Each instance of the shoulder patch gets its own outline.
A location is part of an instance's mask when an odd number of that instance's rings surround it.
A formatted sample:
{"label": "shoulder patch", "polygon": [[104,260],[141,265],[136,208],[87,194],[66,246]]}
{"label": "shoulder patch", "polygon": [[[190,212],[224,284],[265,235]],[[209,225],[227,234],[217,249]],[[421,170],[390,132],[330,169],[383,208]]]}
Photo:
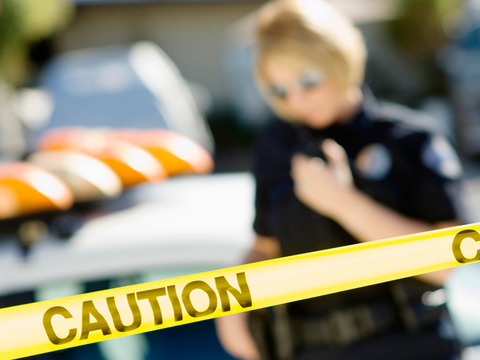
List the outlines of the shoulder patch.
{"label": "shoulder patch", "polygon": [[424,165],[442,177],[450,179],[458,179],[462,173],[462,167],[457,154],[446,138],[439,135],[435,135],[425,142],[421,150],[421,159]]}
{"label": "shoulder patch", "polygon": [[366,179],[377,181],[384,179],[389,174],[392,167],[392,157],[390,152],[385,145],[378,143],[374,143],[364,147],[357,156],[355,160],[355,166],[361,176]]}

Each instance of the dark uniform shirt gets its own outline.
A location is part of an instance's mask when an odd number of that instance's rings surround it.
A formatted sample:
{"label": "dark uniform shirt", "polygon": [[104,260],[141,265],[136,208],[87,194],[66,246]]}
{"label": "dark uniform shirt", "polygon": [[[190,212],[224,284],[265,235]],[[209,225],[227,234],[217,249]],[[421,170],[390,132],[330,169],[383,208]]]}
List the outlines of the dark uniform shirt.
{"label": "dark uniform shirt", "polygon": [[[253,229],[260,235],[277,237],[284,256],[358,243],[356,239],[334,221],[317,213],[306,206],[295,197],[293,190],[293,181],[290,175],[290,162],[293,155],[299,152],[322,157],[318,144],[324,139],[331,138],[343,147],[347,153],[355,185],[359,189],[380,203],[406,216],[431,223],[458,219],[455,182],[461,174],[461,165],[447,138],[435,130],[435,121],[423,113],[394,104],[378,101],[367,92],[361,110],[346,123],[333,125],[325,129],[315,130],[303,125],[294,125],[277,119],[265,129],[258,140],[255,153],[254,172],[257,184],[256,197],[256,216]],[[348,291],[299,302],[294,308],[297,313],[309,316],[318,313],[326,313],[334,307],[345,307],[362,302],[369,304],[378,300],[393,301],[391,282]],[[413,279],[401,282],[410,284],[407,288],[407,295],[413,303],[420,300],[421,294],[435,288]]]}

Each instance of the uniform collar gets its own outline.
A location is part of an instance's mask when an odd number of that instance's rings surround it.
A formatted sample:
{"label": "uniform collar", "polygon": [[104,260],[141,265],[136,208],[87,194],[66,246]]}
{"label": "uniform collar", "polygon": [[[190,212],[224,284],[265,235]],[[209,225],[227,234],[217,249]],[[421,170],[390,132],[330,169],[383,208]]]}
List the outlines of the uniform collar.
{"label": "uniform collar", "polygon": [[377,107],[377,101],[373,93],[367,85],[362,86],[362,91],[363,97],[361,105],[357,112],[346,122],[343,124],[334,124],[334,126],[343,127],[355,127],[359,125],[363,127],[368,126],[367,122],[370,122]]}

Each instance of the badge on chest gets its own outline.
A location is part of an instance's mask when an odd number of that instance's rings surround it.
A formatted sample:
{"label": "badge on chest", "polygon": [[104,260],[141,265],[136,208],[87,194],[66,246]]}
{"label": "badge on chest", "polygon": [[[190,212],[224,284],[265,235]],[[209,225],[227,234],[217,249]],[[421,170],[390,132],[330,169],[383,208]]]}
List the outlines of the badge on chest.
{"label": "badge on chest", "polygon": [[358,154],[355,160],[355,167],[359,175],[367,180],[378,181],[382,180],[387,177],[391,170],[392,166],[392,157],[390,152],[385,145],[378,143],[374,143],[364,147]]}

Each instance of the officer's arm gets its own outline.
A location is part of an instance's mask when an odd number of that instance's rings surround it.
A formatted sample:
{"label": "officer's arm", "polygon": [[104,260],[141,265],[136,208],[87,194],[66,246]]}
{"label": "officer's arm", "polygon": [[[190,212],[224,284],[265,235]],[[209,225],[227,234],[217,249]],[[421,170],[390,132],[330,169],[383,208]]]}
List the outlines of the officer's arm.
{"label": "officer's arm", "polygon": [[[248,313],[244,312],[217,318],[215,320],[216,329],[219,340],[225,350],[233,356],[240,359],[247,360],[260,360],[260,355],[253,338],[250,333],[248,325]],[[280,247],[276,238],[257,235],[254,245],[245,258],[245,263],[255,262],[275,258],[281,255]]]}
{"label": "officer's arm", "polygon": [[[332,213],[332,217],[360,241],[370,241],[434,230],[446,227],[456,226],[460,223],[455,220],[436,223],[431,223],[407,217],[393,210],[374,200],[367,195],[356,189],[352,189],[345,192],[342,203],[346,205],[342,209]],[[418,276],[419,279],[431,283],[435,285],[442,286],[444,280],[451,269],[444,270]]]}
{"label": "officer's arm", "polygon": [[[456,221],[437,223],[431,223],[406,216],[378,202],[353,186],[348,160],[343,149],[336,143],[331,141],[323,143],[323,149],[328,161],[327,163],[315,158],[311,159],[303,156],[295,156],[292,160],[292,177],[294,181],[294,190],[298,199],[317,212],[333,219],[358,240],[364,242],[400,236],[433,230],[447,226],[459,225]],[[447,272],[445,271],[437,274],[425,274],[420,279],[440,285]]]}
{"label": "officer's arm", "polygon": [[274,237],[256,235],[256,237],[254,245],[245,258],[244,263],[249,263],[261,261],[276,258],[281,256],[281,251],[280,246],[278,240]]}
{"label": "officer's arm", "polygon": [[453,226],[459,223],[455,221],[435,223],[430,223],[405,216],[394,210],[378,202],[356,188],[352,188],[344,191],[340,198],[337,198],[338,209],[330,211],[330,216],[340,224],[360,241],[370,241],[434,230],[445,227],[446,225]]}
{"label": "officer's arm", "polygon": [[370,241],[432,230],[436,228],[436,225],[405,216],[375,200],[354,186],[347,156],[343,148],[331,140],[325,140],[322,147],[328,162],[326,162],[318,158],[311,158],[301,155],[295,155],[292,159],[292,168],[291,175],[294,182],[294,191],[297,198],[305,204],[317,212],[333,219],[360,241]]}

